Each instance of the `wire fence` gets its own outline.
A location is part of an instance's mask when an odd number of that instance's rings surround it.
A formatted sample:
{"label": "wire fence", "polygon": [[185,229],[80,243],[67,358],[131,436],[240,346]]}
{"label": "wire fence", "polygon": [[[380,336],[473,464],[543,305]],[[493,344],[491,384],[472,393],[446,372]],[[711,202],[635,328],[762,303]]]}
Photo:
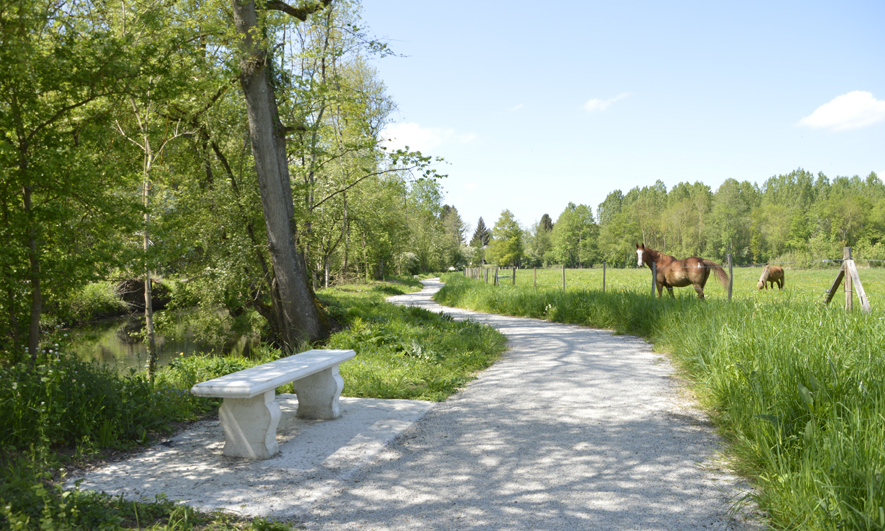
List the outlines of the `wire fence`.
{"label": "wire fence", "polygon": [[[729,273],[729,287],[723,287],[712,274],[704,287],[705,297],[737,299],[781,298],[802,299],[817,303],[829,302],[848,287],[856,301],[863,295],[868,305],[882,310],[885,305],[885,260],[853,260],[849,257],[832,259],[733,265],[723,264],[723,268]],[[619,291],[643,292],[657,295],[649,268],[641,267],[615,268],[603,264],[590,268],[573,269],[565,267],[524,269],[489,266],[464,269],[464,275],[500,286],[528,286],[539,289]],[[783,287],[766,285],[760,289],[760,278],[764,267],[777,264],[785,269]],[[834,281],[849,260],[854,265],[861,284],[843,281],[837,286]],[[694,290],[689,288],[674,288],[676,296],[694,295]]]}

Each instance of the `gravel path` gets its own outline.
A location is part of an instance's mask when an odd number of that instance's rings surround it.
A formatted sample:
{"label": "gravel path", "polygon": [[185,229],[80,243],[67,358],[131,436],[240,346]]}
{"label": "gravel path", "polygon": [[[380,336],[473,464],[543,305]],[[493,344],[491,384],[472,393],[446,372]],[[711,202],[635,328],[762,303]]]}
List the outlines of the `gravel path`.
{"label": "gravel path", "polygon": [[731,503],[747,492],[748,487],[715,463],[719,442],[705,416],[687,400],[669,362],[642,340],[605,331],[538,320],[491,315],[438,306],[430,297],[442,285],[434,278],[421,293],[392,297],[391,302],[418,306],[491,325],[507,335],[509,350],[501,359],[448,401],[437,405],[367,463],[296,519],[308,530],[582,530],[726,530],[764,527],[730,513]]}
{"label": "gravel path", "polygon": [[277,435],[281,452],[269,460],[253,461],[222,456],[223,436],[218,420],[203,421],[138,455],[71,477],[68,484],[132,499],[151,499],[160,494],[206,511],[218,510],[295,522],[308,530],[694,530],[758,529],[764,526],[730,514],[731,503],[747,492],[748,486],[718,467],[715,453],[720,444],[705,416],[686,399],[668,361],[639,338],[539,320],[491,315],[437,306],[430,297],[442,284],[431,279],[422,292],[390,298],[394,303],[415,305],[494,326],[508,337],[509,351],[447,402],[341,398],[342,418],[330,422],[296,419],[297,396],[278,395],[283,414]]}

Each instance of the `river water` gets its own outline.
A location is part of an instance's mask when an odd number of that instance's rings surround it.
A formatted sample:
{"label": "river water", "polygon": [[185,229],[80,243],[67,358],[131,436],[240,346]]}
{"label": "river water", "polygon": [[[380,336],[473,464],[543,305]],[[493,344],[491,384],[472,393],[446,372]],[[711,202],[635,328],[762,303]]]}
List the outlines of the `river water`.
{"label": "river water", "polygon": [[[143,324],[143,317],[122,317],[107,320],[70,330],[66,350],[74,354],[79,359],[105,365],[120,374],[128,374],[132,368],[137,371],[146,370],[149,359],[147,346],[139,334]],[[169,338],[159,335],[155,337],[158,356],[158,367],[168,366],[175,358],[207,353],[220,350],[207,343],[201,342],[188,333],[178,333],[176,338]],[[245,337],[222,350],[226,353],[242,354],[247,353],[252,345]]]}

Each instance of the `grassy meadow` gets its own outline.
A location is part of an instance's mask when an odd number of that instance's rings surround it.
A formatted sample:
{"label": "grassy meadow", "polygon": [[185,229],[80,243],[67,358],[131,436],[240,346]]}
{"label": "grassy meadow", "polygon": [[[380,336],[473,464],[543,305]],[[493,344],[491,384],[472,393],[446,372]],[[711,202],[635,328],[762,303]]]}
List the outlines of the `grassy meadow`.
{"label": "grassy meadow", "polygon": [[855,298],[855,311],[846,312],[841,291],[827,307],[822,302],[836,275],[836,270],[787,271],[784,291],[755,289],[762,268],[735,268],[732,301],[720,285],[708,282],[707,301],[698,301],[692,288],[675,288],[676,297],[652,298],[649,269],[606,270],[606,292],[602,292],[602,270],[566,270],[566,290],[562,291],[562,270],[539,270],[536,290],[533,270],[518,270],[516,287],[505,278],[499,287],[455,274],[444,275],[445,286],[436,297],[440,303],[482,311],[539,318],[609,329],[646,338],[660,351],[668,353],[690,382],[729,444],[729,453],[736,470],[752,480],[757,489],[752,495],[776,529],[885,529],[885,334],[885,269],[860,269],[860,277],[873,309],[871,314],[862,313]]}
{"label": "grassy meadow", "polygon": [[[652,287],[651,271],[647,267],[622,269],[596,267],[592,269],[566,269],[565,274],[565,290],[603,290],[603,274],[605,274],[605,292],[622,292],[651,293]],[[786,269],[784,290],[779,290],[775,287],[776,297],[813,302],[822,302],[836,277],[840,263],[835,263],[832,267],[819,269]],[[772,295],[756,287],[762,272],[762,266],[749,267],[735,267],[732,271],[732,299],[748,298],[770,300]],[[516,272],[516,287],[536,287],[542,290],[563,290],[563,276],[561,268],[547,269],[521,269]],[[878,299],[880,307],[885,305],[885,268],[863,268],[858,270],[862,285],[874,308]],[[712,274],[704,290],[705,296],[716,299],[728,297],[726,291]],[[511,269],[499,269],[499,283],[502,287],[512,286]],[[695,297],[694,288],[674,288],[674,295]],[[839,288],[831,304],[844,304],[845,297],[842,293],[843,284]],[[493,267],[488,277],[490,284],[495,276]]]}

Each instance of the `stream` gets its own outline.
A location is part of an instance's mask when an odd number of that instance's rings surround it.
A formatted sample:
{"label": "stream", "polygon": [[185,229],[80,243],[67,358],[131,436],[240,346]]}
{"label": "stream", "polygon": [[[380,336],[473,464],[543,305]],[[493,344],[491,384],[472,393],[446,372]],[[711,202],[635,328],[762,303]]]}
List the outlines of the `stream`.
{"label": "stream", "polygon": [[[146,370],[149,359],[147,346],[139,334],[143,324],[143,316],[130,316],[108,319],[69,330],[67,350],[75,355],[78,359],[105,365],[121,375],[128,374],[132,368],[137,371]],[[158,356],[158,367],[168,366],[175,358],[207,353],[217,350],[207,343],[198,340],[188,333],[179,333],[175,339],[159,335],[155,336]],[[223,349],[225,353],[246,354],[250,351],[252,344],[248,337],[243,337],[228,348]]]}

